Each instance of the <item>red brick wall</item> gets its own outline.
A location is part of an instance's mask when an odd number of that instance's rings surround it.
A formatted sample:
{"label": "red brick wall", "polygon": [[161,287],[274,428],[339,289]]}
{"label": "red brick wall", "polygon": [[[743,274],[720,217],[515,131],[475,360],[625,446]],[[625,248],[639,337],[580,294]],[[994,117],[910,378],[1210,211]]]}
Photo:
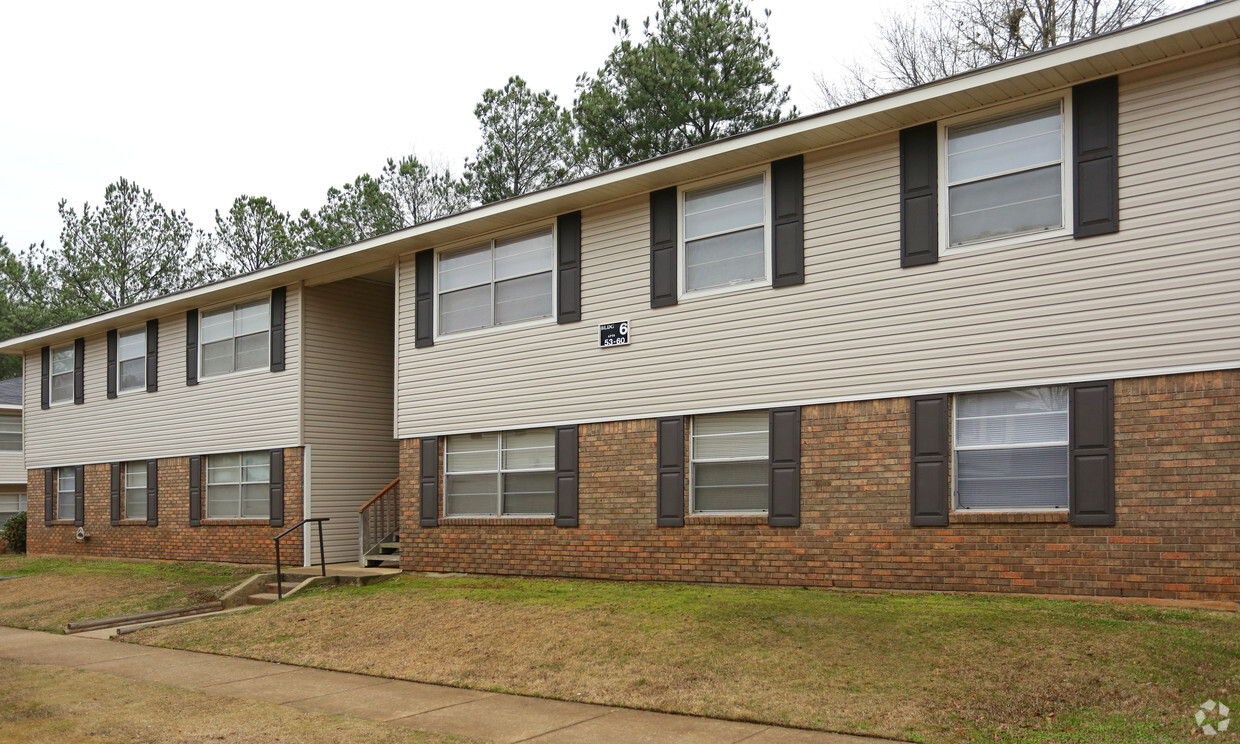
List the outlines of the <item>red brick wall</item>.
{"label": "red brick wall", "polygon": [[[407,570],[893,589],[1015,592],[1240,602],[1240,371],[1120,380],[1115,384],[1117,527],[1085,528],[1068,526],[1065,514],[954,514],[947,528],[912,528],[909,524],[909,406],[907,398],[806,406],[802,416],[802,527],[769,529],[764,518],[688,516],[684,528],[658,528],[655,523],[655,422],[647,420],[584,425],[580,428],[580,528],[554,528],[549,520],[521,521],[441,519],[439,528],[419,528],[416,488],[403,489],[402,566]],[[401,482],[418,483],[417,439],[401,442]]]}
{"label": "red brick wall", "polygon": [[[158,526],[147,526],[144,520],[111,526],[111,467],[108,463],[85,466],[84,525],[90,539],[79,543],[75,538],[77,527],[70,521],[44,526],[44,472],[40,469],[28,470],[28,551],[32,555],[88,556],[274,564],[274,537],[286,528],[269,527],[268,520],[203,520],[200,527],[189,526],[189,458],[169,458],[158,460]],[[284,451],[285,507],[285,525],[292,525],[302,518],[303,469],[301,448],[289,448]],[[302,539],[299,531],[281,540],[282,557],[296,566],[302,564]]]}

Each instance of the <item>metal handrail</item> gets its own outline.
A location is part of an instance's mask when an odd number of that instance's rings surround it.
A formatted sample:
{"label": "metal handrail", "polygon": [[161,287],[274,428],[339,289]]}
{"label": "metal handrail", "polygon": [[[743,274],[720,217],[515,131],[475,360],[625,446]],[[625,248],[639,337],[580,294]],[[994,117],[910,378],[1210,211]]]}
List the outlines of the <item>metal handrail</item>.
{"label": "metal handrail", "polygon": [[318,531],[320,551],[320,563],[322,571],[322,576],[326,577],[326,567],[322,527],[322,523],[331,519],[329,518],[308,518],[303,519],[274,538],[276,555],[277,581],[277,597],[282,600],[282,586],[283,580],[280,547],[280,540],[284,537],[306,524],[313,522],[318,524]]}

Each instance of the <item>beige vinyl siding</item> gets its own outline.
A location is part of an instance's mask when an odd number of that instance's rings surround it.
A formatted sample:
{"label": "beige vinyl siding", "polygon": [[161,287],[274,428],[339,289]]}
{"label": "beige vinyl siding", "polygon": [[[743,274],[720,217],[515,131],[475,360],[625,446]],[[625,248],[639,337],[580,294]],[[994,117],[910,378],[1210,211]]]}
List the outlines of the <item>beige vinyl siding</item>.
{"label": "beige vinyl siding", "polygon": [[114,399],[107,399],[107,358],[106,333],[86,337],[84,404],[61,404],[44,411],[39,408],[41,361],[37,348],[26,355],[24,393],[26,402],[26,461],[29,468],[300,446],[300,291],[295,285],[288,288],[286,312],[286,371],[274,373],[265,368],[212,378],[200,378],[198,386],[186,386],[186,318],[184,313],[159,318],[158,392],[125,391]]}
{"label": "beige vinyl siding", "polygon": [[[899,265],[898,137],[897,132],[805,155],[806,284],[785,289],[757,288],[686,301],[673,308],[650,310],[648,200],[643,196],[583,212],[583,322],[441,340],[431,349],[413,349],[413,256],[401,260],[398,436],[747,407],[853,397],[879,397],[932,389],[993,387],[1033,380],[1116,376],[1163,368],[1234,365],[1240,355],[1240,96],[1238,57],[1234,48],[1209,60],[1191,60],[1120,77],[1120,233],[1079,240],[1056,238],[944,255],[937,265],[903,269]],[[630,320],[632,346],[597,349],[597,323]]]}
{"label": "beige vinyl siding", "polygon": [[[324,526],[324,546],[327,562],[356,560],[358,548],[358,508],[399,475],[397,443],[393,438],[393,286],[370,281],[352,279],[306,289],[305,298],[304,437],[310,449],[310,516],[331,518]],[[318,562],[317,530],[311,532],[311,562]]]}
{"label": "beige vinyl siding", "polygon": [[[8,451],[0,451],[0,484],[21,484],[22,491],[28,478],[24,464],[24,451]],[[21,415],[20,411],[0,411],[0,417],[10,421],[16,420],[20,427]]]}

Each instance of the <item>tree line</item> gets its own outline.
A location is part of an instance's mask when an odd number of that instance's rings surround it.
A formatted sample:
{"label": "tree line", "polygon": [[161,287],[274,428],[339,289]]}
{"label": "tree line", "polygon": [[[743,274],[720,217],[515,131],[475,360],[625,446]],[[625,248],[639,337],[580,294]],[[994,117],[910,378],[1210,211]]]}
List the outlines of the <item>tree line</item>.
{"label": "tree line", "polygon": [[[616,17],[612,30],[617,43],[596,72],[579,75],[572,106],[563,106],[549,90],[537,91],[516,75],[500,88],[485,90],[474,110],[482,141],[457,175],[447,166],[411,155],[390,159],[376,172],[327,190],[323,206],[293,215],[263,196],[241,195],[205,229],[195,227],[184,212],[163,207],[150,191],[123,177],[106,187],[102,203],[76,208],[62,200],[58,206],[62,227],[57,244],[40,243],[15,251],[0,234],[0,338],[8,338],[350,243],[796,117],[798,109],[789,106],[790,90],[774,80],[780,63],[771,46],[767,10],[755,17],[746,0],[659,0],[657,9],[636,34],[627,20]],[[875,61],[854,64],[842,80],[817,79],[824,103],[837,106],[1145,20],[1165,12],[1163,0],[933,0],[922,17],[912,10],[886,18],[876,27]],[[0,379],[20,374],[20,359],[0,356]]]}

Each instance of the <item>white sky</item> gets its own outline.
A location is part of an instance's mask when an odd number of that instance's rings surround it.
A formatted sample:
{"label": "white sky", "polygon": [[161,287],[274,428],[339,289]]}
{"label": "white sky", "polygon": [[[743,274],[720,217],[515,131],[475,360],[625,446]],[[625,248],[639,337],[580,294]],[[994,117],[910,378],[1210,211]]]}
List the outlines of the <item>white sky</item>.
{"label": "white sky", "polygon": [[[577,75],[597,69],[616,42],[610,31],[616,14],[628,18],[638,36],[641,20],[654,12],[657,0],[416,1],[294,2],[93,2],[6,2],[0,3],[0,232],[15,249],[42,240],[54,245],[61,229],[56,206],[61,197],[80,210],[82,202],[101,203],[105,186],[123,175],[150,190],[165,207],[186,210],[196,227],[211,228],[215,209],[226,210],[238,194],[266,195],[284,212],[319,208],[328,187],[381,168],[385,159],[413,152],[448,162],[456,173],[479,142],[473,109],[485,87],[500,87],[515,73],[539,90],[549,89],[570,105]],[[839,62],[864,55],[879,15],[912,0],[754,0],[754,9],[770,8],[772,45],[783,63],[776,74],[803,112],[815,109],[814,72],[834,72]]]}

